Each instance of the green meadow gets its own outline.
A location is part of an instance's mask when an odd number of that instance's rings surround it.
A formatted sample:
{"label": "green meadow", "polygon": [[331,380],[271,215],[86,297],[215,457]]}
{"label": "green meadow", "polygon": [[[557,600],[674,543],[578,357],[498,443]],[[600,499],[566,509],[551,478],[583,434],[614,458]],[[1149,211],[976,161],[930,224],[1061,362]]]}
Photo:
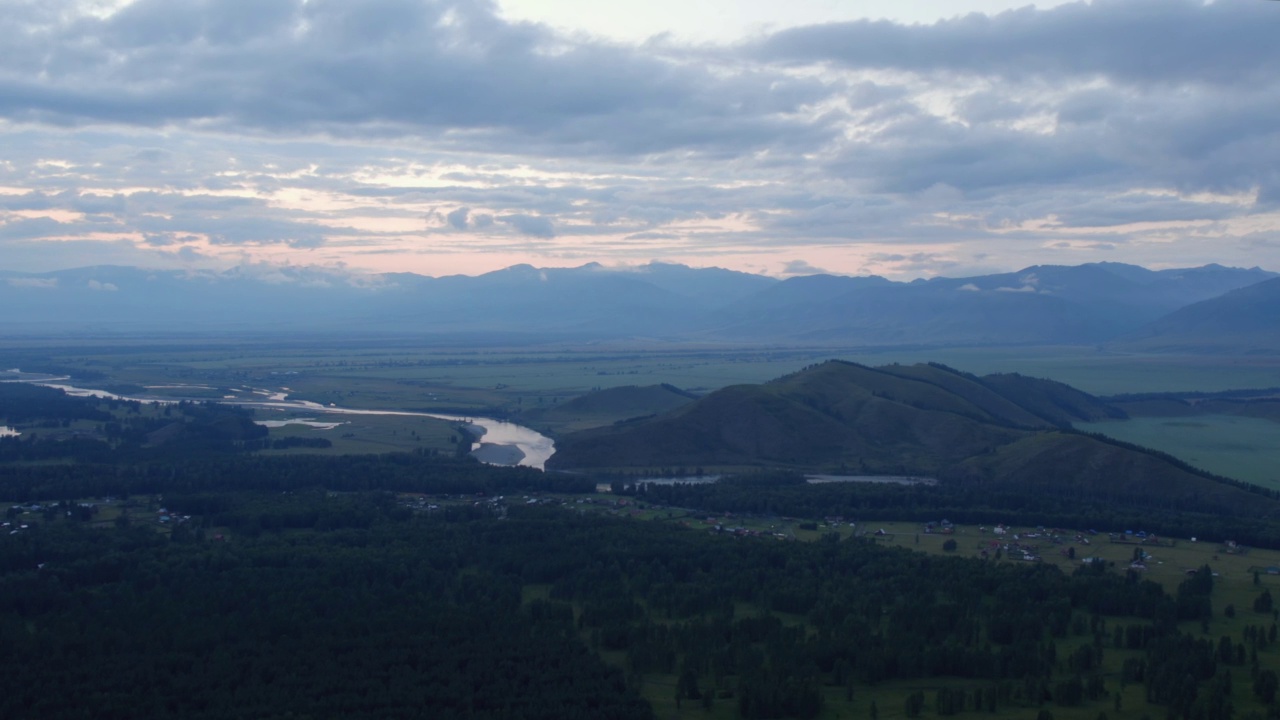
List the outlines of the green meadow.
{"label": "green meadow", "polygon": [[410,409],[460,409],[505,408],[511,411],[558,403],[595,389],[667,383],[693,392],[708,392],[731,384],[763,382],[833,358],[868,364],[939,362],[976,374],[1013,372],[1057,380],[1094,394],[1201,391],[1280,386],[1280,357],[1264,356],[1163,355],[1114,352],[1086,346],[883,349],[819,347],[783,348],[667,346],[560,346],[474,349],[416,346],[400,341],[356,341],[320,338],[306,344],[250,339],[211,338],[178,345],[145,340],[79,341],[46,350],[11,346],[0,358],[8,367],[51,367],[94,374],[102,384],[152,386],[165,384],[195,386],[158,392],[210,398],[250,388],[288,389],[294,398],[361,408]]}
{"label": "green meadow", "polygon": [[[419,450],[431,450],[449,454],[456,450],[458,441],[466,442],[451,422],[434,418],[372,415],[311,415],[307,418],[326,423],[341,423],[336,427],[323,429],[302,424],[291,424],[270,428],[269,437],[273,440],[294,437],[306,439],[326,439],[334,444],[329,448],[297,447],[277,450],[264,450],[263,454],[320,454],[408,452]],[[264,420],[283,419],[259,412],[258,417]]]}
{"label": "green meadow", "polygon": [[1280,490],[1280,423],[1260,418],[1222,415],[1197,415],[1185,417],[1134,417],[1127,420],[1076,424],[1077,428],[1083,431],[1103,434],[1123,441],[1165,452],[1190,464],[1216,474]]}

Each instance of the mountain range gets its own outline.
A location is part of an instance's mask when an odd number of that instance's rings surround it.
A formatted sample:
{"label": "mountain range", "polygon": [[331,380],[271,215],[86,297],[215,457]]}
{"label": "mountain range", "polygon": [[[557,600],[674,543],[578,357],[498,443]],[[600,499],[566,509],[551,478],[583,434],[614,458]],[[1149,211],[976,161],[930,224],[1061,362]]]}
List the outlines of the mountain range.
{"label": "mountain range", "polygon": [[1222,350],[1245,344],[1275,347],[1280,286],[1276,272],[1215,266],[1159,271],[1117,263],[1029,267],[1015,273],[897,282],[883,278],[816,275],[780,279],[716,268],[696,269],[664,262],[622,269],[590,264],[572,268],[542,268],[520,265],[477,276],[430,277],[406,273],[368,274],[302,267],[242,267],[223,272],[170,271],[106,265],[45,273],[0,272],[0,334],[171,332],[351,332],[410,335],[424,338],[493,335],[510,342],[630,339],[685,342],[855,346],[1120,343],[1137,347]]}

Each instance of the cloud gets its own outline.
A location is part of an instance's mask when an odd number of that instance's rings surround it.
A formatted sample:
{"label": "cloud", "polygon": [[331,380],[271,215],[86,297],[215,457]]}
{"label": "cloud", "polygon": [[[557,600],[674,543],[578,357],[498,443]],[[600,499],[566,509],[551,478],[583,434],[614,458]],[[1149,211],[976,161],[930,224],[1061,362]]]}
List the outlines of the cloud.
{"label": "cloud", "polygon": [[975,13],[929,25],[905,25],[882,21],[836,23],[785,30],[754,43],[754,55],[767,61],[826,62],[852,67],[969,74],[1020,79],[1028,76],[1105,78],[1127,84],[1176,83],[1247,84],[1274,74],[1277,66],[1273,34],[1275,8],[1265,3],[1207,3],[1196,0],[1096,0],[1091,3],[1068,3],[1046,11],[1028,7],[991,16]]}
{"label": "cloud", "polygon": [[465,230],[467,227],[467,221],[469,212],[469,208],[463,207],[450,212],[446,216],[447,223],[452,227],[459,230]]}
{"label": "cloud", "polygon": [[50,289],[56,288],[58,284],[56,278],[11,278],[7,281],[10,286],[15,287]]}
{"label": "cloud", "polygon": [[87,283],[87,285],[91,290],[113,292],[118,291],[119,287],[112,283],[103,283],[94,279],[90,279]]}
{"label": "cloud", "polygon": [[569,41],[543,26],[503,21],[492,2],[409,0],[276,0],[261,3],[215,2],[175,4],[161,0],[138,0],[105,17],[82,14],[73,0],[51,1],[51,13],[19,13],[0,23],[12,44],[0,61],[0,115],[17,121],[79,126],[88,123],[120,123],[149,127],[182,124],[283,133],[316,131],[362,137],[418,136],[453,145],[531,143],[596,153],[650,153],[682,147],[714,152],[723,145],[767,146],[834,132],[797,112],[824,95],[821,83],[778,75],[766,83],[713,73],[703,65],[597,41]]}
{"label": "cloud", "polygon": [[781,273],[786,276],[801,275],[832,274],[828,271],[814,266],[803,260],[798,259],[786,262]]}
{"label": "cloud", "polygon": [[556,234],[555,227],[548,218],[521,214],[498,216],[497,220],[510,225],[523,235],[544,238],[553,238]]}
{"label": "cloud", "polygon": [[835,273],[877,272],[898,277],[1105,259],[1168,266],[1203,259],[1211,246],[1219,263],[1280,267],[1280,249],[1262,243],[1280,223],[1280,49],[1270,37],[1278,5],[1187,0],[1099,0],[916,25],[861,21],[794,28],[731,45],[617,44],[504,19],[494,3],[480,0],[276,0],[179,3],[137,0],[112,13],[86,14],[75,0],[9,4],[0,19],[7,45],[0,55],[0,240],[7,268],[50,269],[83,261],[192,266],[247,261],[361,262],[424,272],[459,271],[445,262],[498,265],[565,261],[644,262],[654,257],[799,271],[794,257],[818,258]]}

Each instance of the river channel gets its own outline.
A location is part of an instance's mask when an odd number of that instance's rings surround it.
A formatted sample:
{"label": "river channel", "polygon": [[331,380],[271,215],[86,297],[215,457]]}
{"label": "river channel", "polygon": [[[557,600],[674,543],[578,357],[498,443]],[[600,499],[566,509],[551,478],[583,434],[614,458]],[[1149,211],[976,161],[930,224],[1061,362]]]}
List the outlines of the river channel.
{"label": "river channel", "polygon": [[[465,424],[473,435],[479,436],[479,440],[473,444],[472,454],[483,462],[496,465],[525,466],[543,470],[546,462],[555,451],[553,440],[531,429],[514,423],[492,418],[393,410],[376,410],[345,408],[301,400],[289,400],[286,392],[275,392],[264,390],[252,390],[254,394],[264,399],[259,400],[240,397],[214,401],[249,408],[333,415],[365,415],[427,417]],[[4,382],[26,382],[59,389],[72,396],[85,397],[93,396],[143,402],[174,403],[179,399],[141,396],[124,396],[97,389],[83,388],[66,384],[68,378],[37,375],[11,370],[4,374]],[[275,426],[280,421],[270,420],[265,422]],[[192,399],[198,403],[206,400]]]}

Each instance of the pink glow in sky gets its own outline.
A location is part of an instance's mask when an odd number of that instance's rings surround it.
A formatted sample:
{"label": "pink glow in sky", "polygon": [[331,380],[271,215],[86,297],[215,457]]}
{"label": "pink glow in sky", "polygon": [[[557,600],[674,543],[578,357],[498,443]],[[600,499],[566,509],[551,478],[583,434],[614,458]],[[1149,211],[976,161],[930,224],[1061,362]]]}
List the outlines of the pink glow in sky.
{"label": "pink glow in sky", "polygon": [[1280,51],[1273,39],[1280,3],[1127,0],[1024,5],[1003,0],[898,4],[809,0],[789,4],[716,0],[611,6],[566,0],[366,0],[260,3],[249,16],[229,3],[53,2],[11,4],[0,19],[9,50],[0,60],[8,100],[0,109],[0,263],[5,269],[41,271],[95,264],[206,268],[261,262],[431,274],[474,274],[507,266],[632,265],[657,260],[781,275],[818,271],[906,278],[1109,260],[1161,267],[1219,264],[1280,268]]}

